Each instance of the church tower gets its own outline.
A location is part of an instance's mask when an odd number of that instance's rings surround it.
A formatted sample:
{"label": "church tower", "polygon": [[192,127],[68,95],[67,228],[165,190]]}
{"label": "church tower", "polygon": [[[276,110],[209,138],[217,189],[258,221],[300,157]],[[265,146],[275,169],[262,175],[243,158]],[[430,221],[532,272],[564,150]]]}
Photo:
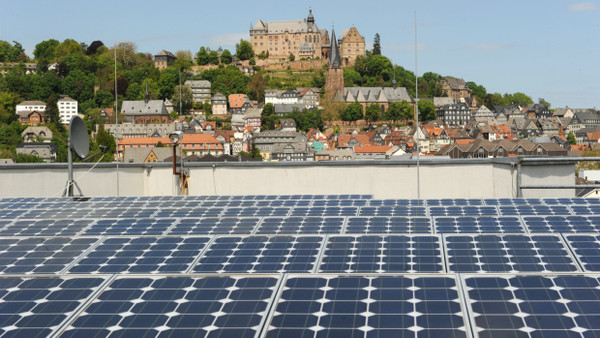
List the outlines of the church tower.
{"label": "church tower", "polygon": [[340,53],[339,51],[338,42],[336,38],[334,29],[332,29],[331,45],[328,69],[326,75],[325,92],[325,98],[331,100],[337,95],[338,91],[343,98],[344,95],[344,81],[343,72]]}

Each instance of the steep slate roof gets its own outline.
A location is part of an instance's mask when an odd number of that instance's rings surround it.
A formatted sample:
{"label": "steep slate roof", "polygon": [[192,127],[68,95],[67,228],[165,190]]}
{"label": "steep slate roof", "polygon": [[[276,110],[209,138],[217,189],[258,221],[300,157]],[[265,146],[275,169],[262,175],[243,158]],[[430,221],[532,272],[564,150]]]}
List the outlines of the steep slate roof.
{"label": "steep slate roof", "polygon": [[[345,87],[344,89],[345,101],[349,103],[357,101],[360,103],[394,102],[400,102],[404,100],[410,103],[414,103],[414,99],[409,94],[405,87],[400,87],[394,88],[392,87]],[[385,98],[384,101],[379,101],[380,98]]]}
{"label": "steep slate roof", "polygon": [[444,80],[446,80],[451,89],[459,90],[468,89],[468,88],[465,81],[463,79],[459,79],[451,77],[444,77]]}
{"label": "steep slate roof", "polygon": [[155,55],[156,56],[166,56],[174,58],[176,58],[176,56],[170,52],[165,50],[162,50]]}
{"label": "steep slate roof", "polygon": [[340,54],[337,40],[335,36],[335,32],[333,28],[332,28],[331,49],[330,57],[329,59],[330,67],[333,68],[341,68],[341,58]]}
{"label": "steep slate roof", "polygon": [[125,115],[168,115],[165,104],[162,100],[151,100],[147,103],[142,100],[140,101],[123,101],[122,106],[121,113]]}

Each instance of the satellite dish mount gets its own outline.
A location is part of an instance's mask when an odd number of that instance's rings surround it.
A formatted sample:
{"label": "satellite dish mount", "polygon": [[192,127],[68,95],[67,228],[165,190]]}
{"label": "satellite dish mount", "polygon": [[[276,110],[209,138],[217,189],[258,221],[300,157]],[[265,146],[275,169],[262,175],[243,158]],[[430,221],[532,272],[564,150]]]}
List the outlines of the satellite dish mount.
{"label": "satellite dish mount", "polygon": [[80,188],[73,178],[73,165],[72,150],[76,153],[78,157],[83,159],[88,155],[89,149],[89,138],[85,124],[79,116],[73,116],[70,121],[68,143],[68,180],[65,189],[63,193],[63,197],[73,197],[75,187],[80,195],[78,196],[83,196],[82,192]]}

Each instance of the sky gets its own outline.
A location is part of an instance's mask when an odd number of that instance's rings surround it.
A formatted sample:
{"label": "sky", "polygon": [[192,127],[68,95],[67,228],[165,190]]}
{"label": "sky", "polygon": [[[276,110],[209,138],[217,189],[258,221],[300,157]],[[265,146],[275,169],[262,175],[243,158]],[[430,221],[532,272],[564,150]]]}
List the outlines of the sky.
{"label": "sky", "polygon": [[202,1],[113,0],[95,1],[37,0],[19,1],[3,0],[3,16],[0,25],[0,40],[21,42],[31,58],[36,44],[49,39],[63,40],[69,38],[89,44],[98,39],[109,47],[123,41],[134,42],[140,52],[156,53],[163,49],[170,51],[188,50],[195,54],[201,46],[234,50],[240,39],[249,40],[249,28],[259,19],[266,21],[298,20],[306,17],[311,7],[318,27],[339,32],[354,25],[365,39],[368,49],[372,48],[374,34],[379,33],[381,37],[382,54],[406,69],[415,71],[415,12],[417,27],[417,73],[432,72],[456,77],[482,85],[491,93],[507,93],[522,92],[537,100],[542,97],[556,107],[600,107],[600,1],[519,0],[495,1],[467,0],[373,1],[339,0],[303,1],[277,0],[255,1]]}

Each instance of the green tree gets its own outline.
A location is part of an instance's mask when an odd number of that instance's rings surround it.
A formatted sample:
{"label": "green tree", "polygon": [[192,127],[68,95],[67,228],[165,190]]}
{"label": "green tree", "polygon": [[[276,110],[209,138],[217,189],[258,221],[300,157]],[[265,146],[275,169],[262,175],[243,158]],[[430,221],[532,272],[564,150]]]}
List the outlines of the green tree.
{"label": "green tree", "polygon": [[41,60],[45,60],[48,62],[54,59],[55,52],[55,48],[59,45],[59,41],[54,39],[50,39],[41,42],[36,45],[33,53],[35,59],[39,61]]}
{"label": "green tree", "polygon": [[87,74],[81,70],[75,70],[70,72],[62,81],[61,86],[63,93],[67,95],[80,102],[89,100],[94,98],[94,86],[96,79],[94,74]]}
{"label": "green tree", "polygon": [[533,103],[533,101],[530,97],[525,94],[520,92],[517,92],[513,94],[504,94],[503,99],[505,105],[512,104],[516,104],[522,106]]}
{"label": "green tree", "polygon": [[576,145],[577,144],[575,136],[573,132],[571,131],[570,131],[567,137],[567,141],[572,145]]}
{"label": "green tree", "polygon": [[347,121],[356,121],[363,118],[363,108],[361,104],[357,102],[355,102],[348,105],[347,106],[342,116],[342,120]]}
{"label": "green tree", "polygon": [[[217,75],[212,80],[208,78],[204,78],[211,81],[211,92],[213,93],[219,92],[227,96],[231,94],[247,93],[248,89],[247,88],[248,77],[243,74],[237,67],[231,65],[221,69],[215,69],[214,75]],[[203,77],[207,71],[202,73]]]}
{"label": "green tree", "polygon": [[366,114],[365,114],[367,121],[371,121],[371,122],[380,120],[379,119],[380,111],[380,106],[376,103],[372,103],[371,105],[367,106],[366,110]]}
{"label": "green tree", "polygon": [[418,104],[419,116],[419,121],[428,121],[437,119],[437,117],[435,109],[435,105],[431,101],[427,100],[419,100]]}
{"label": "green tree", "polygon": [[400,111],[400,119],[407,121],[410,120],[414,119],[414,111],[413,107],[410,103],[405,100],[404,100],[400,102],[400,107],[399,105]]}
{"label": "green tree", "polygon": [[[187,114],[193,105],[193,96],[192,91],[189,86],[185,85],[180,86],[178,84],[175,88],[174,93],[171,99],[171,101],[174,105],[177,111],[181,114]],[[181,98],[181,108],[180,105],[180,96]],[[180,88],[181,90],[181,96],[180,93]]]}
{"label": "green tree", "polygon": [[375,55],[381,55],[381,50],[380,37],[379,33],[376,33],[374,39],[373,49],[372,54]]}
{"label": "green tree", "polygon": [[17,153],[15,157],[16,163],[44,163],[44,160],[40,157],[38,155],[32,154]]}
{"label": "green tree", "polygon": [[264,130],[272,130],[275,128],[275,124],[279,124],[279,118],[275,113],[274,107],[272,103],[267,103],[263,108],[262,112],[261,113],[261,129]]}
{"label": "green tree", "polygon": [[254,56],[254,51],[253,51],[251,43],[248,41],[241,39],[239,43],[237,44],[236,45],[236,54],[239,60],[248,60],[252,57]]}
{"label": "green tree", "polygon": [[[158,81],[159,95],[159,99],[169,98],[173,96],[175,86],[179,83],[179,74],[178,70],[174,68],[169,67],[161,71],[159,80]],[[185,81],[182,79],[182,83]]]}
{"label": "green tree", "polygon": [[346,87],[361,86],[362,84],[362,76],[352,67],[347,67],[343,69],[344,79],[344,86]]}
{"label": "green tree", "polygon": [[261,73],[255,73],[252,77],[247,86],[248,88],[248,93],[251,99],[256,100],[260,102],[264,101],[264,96],[266,85],[266,81]]}
{"label": "green tree", "polygon": [[116,143],[113,135],[104,129],[104,125],[99,123],[98,130],[96,137],[96,144],[99,146],[103,146],[107,149],[105,153],[102,157],[102,162],[112,162],[116,157],[115,153],[116,149]]}
{"label": "green tree", "polygon": [[295,61],[295,56],[294,54],[290,52],[289,57],[288,55],[288,60],[291,62]]}
{"label": "green tree", "polygon": [[551,106],[551,104],[543,98],[538,98],[538,103],[544,105],[548,110]]}
{"label": "green tree", "polygon": [[474,82],[467,82],[467,85],[471,90],[472,95],[476,97],[479,101],[483,101],[487,94],[486,88],[482,85],[478,85]]}
{"label": "green tree", "polygon": [[0,62],[15,62],[22,61],[24,62],[28,60],[24,52],[24,50],[21,44],[13,40],[13,45],[5,41],[0,40]]}
{"label": "green tree", "polygon": [[231,52],[227,49],[226,49],[221,53],[220,62],[226,65],[230,64],[232,61],[232,56]]}
{"label": "green tree", "polygon": [[59,129],[61,129],[62,125],[61,124],[59,112],[57,104],[57,99],[55,95],[50,95],[47,100],[46,102],[45,117],[47,123],[50,123],[54,125]]}
{"label": "green tree", "polygon": [[197,54],[196,59],[196,63],[199,65],[207,65],[209,62],[208,53],[205,47],[203,46],[202,46]]}
{"label": "green tree", "polygon": [[209,64],[216,65],[220,64],[219,63],[219,59],[218,52],[216,51],[211,51],[208,55],[208,60]]}

